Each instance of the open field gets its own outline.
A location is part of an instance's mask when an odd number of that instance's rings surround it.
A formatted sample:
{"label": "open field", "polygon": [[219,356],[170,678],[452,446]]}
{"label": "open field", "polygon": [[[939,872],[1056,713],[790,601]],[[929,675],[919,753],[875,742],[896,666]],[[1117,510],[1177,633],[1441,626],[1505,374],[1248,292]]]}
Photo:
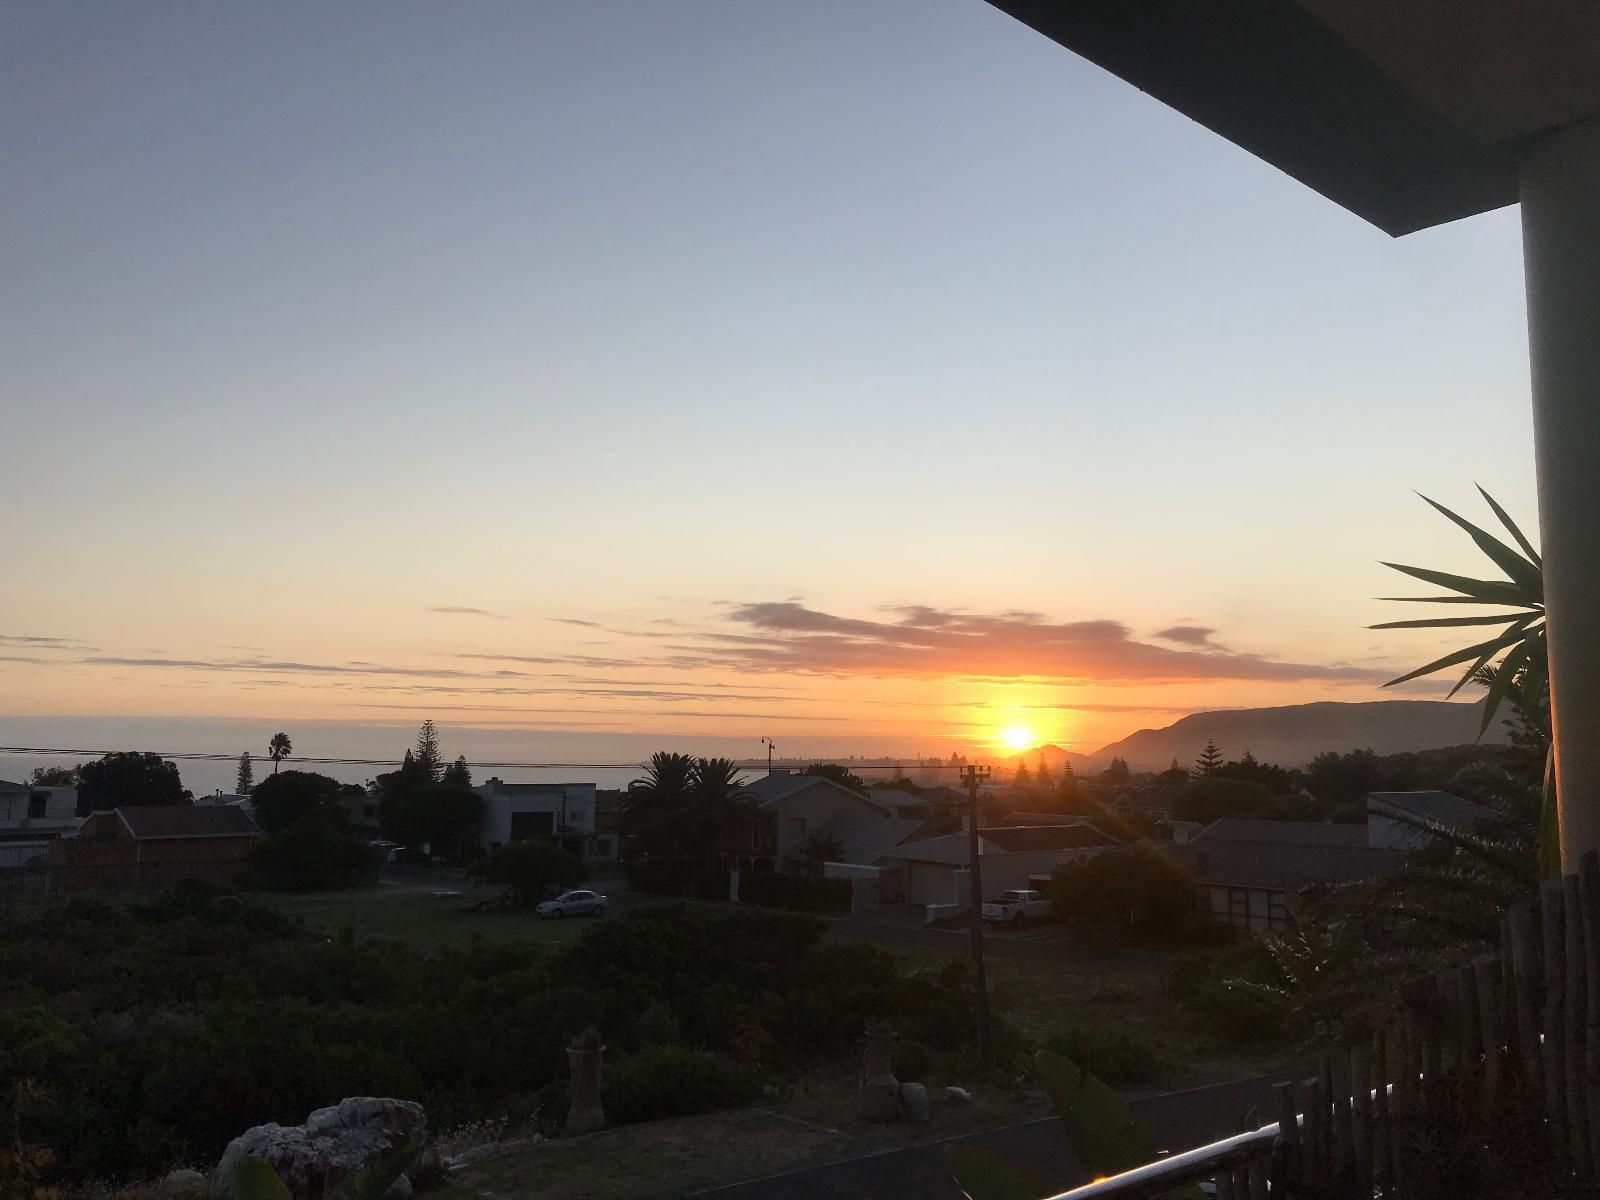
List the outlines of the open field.
{"label": "open field", "polygon": [[[1076,949],[1064,944],[1032,947],[1027,955],[1006,955],[998,944],[989,958],[990,982],[997,1006],[1036,1044],[1070,1027],[1116,1031],[1143,1039],[1161,1058],[1164,1068],[1151,1085],[1182,1087],[1233,1079],[1276,1069],[1288,1054],[1284,1047],[1239,1047],[1222,1043],[1172,1004],[1165,985],[1165,955]],[[527,910],[461,911],[466,898],[435,896],[433,891],[472,890],[459,873],[397,872],[392,879],[374,888],[325,893],[260,895],[259,900],[335,934],[349,928],[355,936],[383,935],[424,947],[466,947],[476,936],[494,944],[521,941],[555,945],[582,937],[597,919],[544,920]],[[881,938],[887,949],[912,966],[933,967],[966,955],[964,942],[951,937],[949,951],[899,946],[899,931],[835,925],[836,932],[853,940]],[[598,879],[592,885],[611,896],[613,914],[655,903],[680,903],[628,892],[621,879]]]}
{"label": "open field", "polygon": [[942,1139],[976,1130],[1013,1124],[1049,1114],[1042,1096],[1013,1088],[976,1088],[971,1105],[935,1102],[927,1125],[870,1124],[860,1119],[854,1073],[810,1074],[762,1106],[620,1127],[583,1137],[513,1145],[453,1176],[447,1188],[429,1194],[441,1200],[538,1196],[542,1200],[631,1200],[682,1195],[701,1189]]}

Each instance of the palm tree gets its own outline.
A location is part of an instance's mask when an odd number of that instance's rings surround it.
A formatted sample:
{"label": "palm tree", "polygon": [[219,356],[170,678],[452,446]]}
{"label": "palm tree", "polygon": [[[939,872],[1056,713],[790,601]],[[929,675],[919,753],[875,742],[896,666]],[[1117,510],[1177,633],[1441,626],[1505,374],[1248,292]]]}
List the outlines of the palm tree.
{"label": "palm tree", "polygon": [[[1549,712],[1549,681],[1542,562],[1539,553],[1498,503],[1480,485],[1479,492],[1520,549],[1515,549],[1431,499],[1421,498],[1464,531],[1503,574],[1503,579],[1480,579],[1388,562],[1382,564],[1411,577],[1448,589],[1448,595],[1383,597],[1396,602],[1480,605],[1500,610],[1466,616],[1414,619],[1380,623],[1373,629],[1503,626],[1493,637],[1453,652],[1388,682],[1387,687],[1466,663],[1466,670],[1449,693],[1451,697],[1474,678],[1487,684],[1479,737],[1489,728],[1502,702],[1512,697],[1526,719],[1538,723],[1538,712]],[[1552,742],[1545,764],[1542,815],[1538,837],[1540,871],[1548,876],[1560,874]]]}
{"label": "palm tree", "polygon": [[844,844],[838,835],[831,831],[825,832],[819,831],[813,834],[802,849],[802,857],[809,872],[819,877],[823,872],[824,863],[841,861],[846,853]]}
{"label": "palm tree", "polygon": [[274,774],[276,774],[281,761],[289,756],[292,750],[292,743],[286,732],[278,732],[269,740],[269,756],[274,764]]}
{"label": "palm tree", "polygon": [[732,823],[752,813],[755,806],[744,789],[744,781],[731,760],[725,758],[695,759],[693,770],[693,806],[702,848],[708,856],[715,854],[720,843],[723,831]]}
{"label": "palm tree", "polygon": [[692,816],[690,812],[695,773],[695,763],[691,756],[658,751],[650,759],[644,776],[631,782],[621,802],[625,831],[636,838],[647,853],[679,854]]}

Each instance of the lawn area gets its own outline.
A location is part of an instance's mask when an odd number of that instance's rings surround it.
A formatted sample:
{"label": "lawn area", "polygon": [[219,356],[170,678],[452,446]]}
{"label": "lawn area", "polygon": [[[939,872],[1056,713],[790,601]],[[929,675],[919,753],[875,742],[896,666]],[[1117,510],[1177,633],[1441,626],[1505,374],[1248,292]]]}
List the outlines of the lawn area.
{"label": "lawn area", "polygon": [[[378,936],[400,940],[425,949],[440,947],[466,948],[476,936],[492,944],[518,941],[557,944],[576,939],[601,918],[543,919],[529,909],[467,911],[468,900],[496,893],[477,889],[459,871],[415,869],[396,873],[377,886],[316,893],[257,893],[250,898],[257,903],[302,918],[308,926],[339,935],[348,929],[355,937]],[[620,879],[598,878],[585,885],[610,896],[613,914],[653,903],[703,903],[629,893]],[[459,892],[463,895],[441,895],[437,892]]]}
{"label": "lawn area", "polygon": [[502,1153],[477,1162],[453,1176],[446,1188],[429,1194],[432,1200],[476,1200],[480,1197],[538,1197],[542,1200],[631,1200],[667,1196],[937,1140],[976,1130],[1013,1124],[1049,1114],[1041,1095],[1010,1089],[976,1089],[972,1104],[960,1105],[934,1100],[928,1124],[869,1124],[861,1119],[854,1072],[813,1072],[762,1106],[625,1126],[581,1137],[508,1145]]}
{"label": "lawn area", "polygon": [[[1125,968],[1097,954],[1092,966],[1075,963],[1070,951],[1057,958],[989,958],[987,969],[995,1007],[1037,1044],[1071,1027],[1131,1035],[1146,1043],[1164,1063],[1160,1074],[1146,1090],[1179,1088],[1215,1083],[1270,1072],[1292,1060],[1291,1048],[1282,1045],[1240,1046],[1222,1042],[1172,1003],[1162,973],[1151,969],[1149,954],[1130,957]],[[916,967],[936,967],[961,953],[917,949],[895,951],[897,957]]]}

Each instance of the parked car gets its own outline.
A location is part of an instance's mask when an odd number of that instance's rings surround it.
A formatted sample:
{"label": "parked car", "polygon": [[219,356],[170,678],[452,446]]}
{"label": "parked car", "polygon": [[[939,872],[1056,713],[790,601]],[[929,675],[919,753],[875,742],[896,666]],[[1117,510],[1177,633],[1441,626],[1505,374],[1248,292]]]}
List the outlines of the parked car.
{"label": "parked car", "polygon": [[572,890],[538,904],[536,908],[537,915],[549,918],[561,918],[565,916],[598,916],[604,914],[609,906],[608,897],[588,890]]}
{"label": "parked car", "polygon": [[1029,920],[1047,917],[1050,912],[1050,903],[1043,893],[1033,890],[1009,890],[1002,893],[996,901],[983,903],[982,916],[984,921],[1019,926]]}

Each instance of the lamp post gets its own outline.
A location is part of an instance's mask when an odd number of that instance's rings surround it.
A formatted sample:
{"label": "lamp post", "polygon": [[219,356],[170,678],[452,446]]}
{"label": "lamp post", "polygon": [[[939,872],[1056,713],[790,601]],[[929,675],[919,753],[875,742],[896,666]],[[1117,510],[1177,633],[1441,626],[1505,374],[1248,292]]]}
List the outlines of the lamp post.
{"label": "lamp post", "polygon": [[987,1066],[989,1049],[989,1018],[984,949],[980,845],[978,833],[978,795],[980,782],[991,778],[991,767],[980,765],[967,765],[961,769],[961,778],[967,789],[969,798],[968,841],[971,922],[971,941],[975,972],[976,1006],[976,1050],[980,1066]]}
{"label": "lamp post", "polygon": [[763,736],[760,741],[766,746],[767,754],[767,767],[769,776],[772,772],[773,768],[773,754],[776,746],[770,738]]}

